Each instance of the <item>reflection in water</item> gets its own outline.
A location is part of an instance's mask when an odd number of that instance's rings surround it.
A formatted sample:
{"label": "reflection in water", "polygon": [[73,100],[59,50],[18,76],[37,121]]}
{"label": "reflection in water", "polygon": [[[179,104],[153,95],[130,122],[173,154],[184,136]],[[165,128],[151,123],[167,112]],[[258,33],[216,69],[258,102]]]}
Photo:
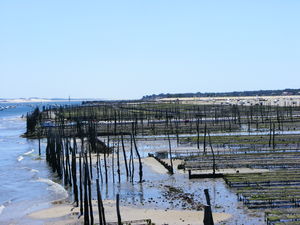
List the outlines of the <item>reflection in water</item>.
{"label": "reflection in water", "polygon": [[[179,197],[174,199],[170,194],[170,187],[173,187],[183,193],[178,196],[187,196],[192,197],[193,201],[199,204],[205,204],[206,202],[204,194],[204,189],[209,189],[212,205],[213,212],[222,212],[232,214],[233,216],[226,224],[240,224],[239,221],[246,221],[250,224],[264,224],[264,217],[263,213],[249,214],[238,201],[235,193],[229,190],[223,179],[201,179],[189,180],[187,174],[181,174],[177,173],[173,175],[161,174],[154,171],[146,164],[143,165],[144,177],[144,183],[138,183],[138,170],[135,170],[135,178],[133,183],[129,182],[126,178],[124,162],[121,162],[121,183],[113,183],[112,174],[111,170],[109,170],[109,181],[107,185],[102,184],[102,194],[105,199],[115,199],[115,195],[119,192],[121,199],[121,204],[127,206],[157,209],[179,209],[190,210],[194,209],[194,204],[190,204]],[[150,146],[149,141],[145,141],[147,147],[143,148],[144,142],[140,140],[138,143],[139,150],[141,155],[145,155],[149,152]],[[164,140],[158,141],[152,143],[155,143],[156,149],[154,150],[159,150],[159,146],[163,149],[167,141]],[[130,143],[125,143],[128,153],[130,150]],[[136,159],[134,167],[138,168],[138,162]],[[108,165],[111,166],[112,162],[110,159]]]}

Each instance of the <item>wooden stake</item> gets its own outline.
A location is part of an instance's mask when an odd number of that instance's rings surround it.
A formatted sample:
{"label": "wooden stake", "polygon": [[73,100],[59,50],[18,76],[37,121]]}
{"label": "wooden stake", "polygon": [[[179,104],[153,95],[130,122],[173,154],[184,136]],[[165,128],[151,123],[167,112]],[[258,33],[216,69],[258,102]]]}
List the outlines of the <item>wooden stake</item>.
{"label": "wooden stake", "polygon": [[121,217],[119,203],[119,194],[117,194],[116,197],[116,207],[117,211],[118,225],[122,225]]}

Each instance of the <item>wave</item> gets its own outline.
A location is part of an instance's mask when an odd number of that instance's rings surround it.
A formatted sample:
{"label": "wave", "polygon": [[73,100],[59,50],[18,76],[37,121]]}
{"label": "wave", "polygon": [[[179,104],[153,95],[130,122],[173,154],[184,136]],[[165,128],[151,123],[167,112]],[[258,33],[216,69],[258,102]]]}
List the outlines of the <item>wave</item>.
{"label": "wave", "polygon": [[55,192],[55,194],[59,195],[60,197],[64,199],[68,198],[69,195],[66,189],[61,185],[57,183],[56,183],[49,179],[39,178],[38,177],[37,182],[40,182],[45,183],[49,185],[48,190]]}
{"label": "wave", "polygon": [[4,205],[0,205],[0,216],[5,208],[5,206]]}
{"label": "wave", "polygon": [[39,172],[39,170],[33,169],[31,169],[30,172],[37,173]]}
{"label": "wave", "polygon": [[22,169],[25,169],[29,171],[34,173],[38,173],[39,171],[40,170],[30,168],[28,167],[22,167]]}
{"label": "wave", "polygon": [[24,155],[28,155],[34,152],[34,149],[31,150],[23,154]]}
{"label": "wave", "polygon": [[8,205],[12,202],[12,200],[9,200],[5,202],[1,204],[3,205],[0,205],[0,215],[1,215],[3,211],[6,207]]}
{"label": "wave", "polygon": [[9,116],[1,118],[2,121],[17,121],[22,119],[18,116]]}
{"label": "wave", "polygon": [[17,159],[18,162],[22,161],[24,158],[23,156],[19,156]]}
{"label": "wave", "polygon": [[0,216],[5,208],[4,204],[3,206],[2,204],[0,207]]}

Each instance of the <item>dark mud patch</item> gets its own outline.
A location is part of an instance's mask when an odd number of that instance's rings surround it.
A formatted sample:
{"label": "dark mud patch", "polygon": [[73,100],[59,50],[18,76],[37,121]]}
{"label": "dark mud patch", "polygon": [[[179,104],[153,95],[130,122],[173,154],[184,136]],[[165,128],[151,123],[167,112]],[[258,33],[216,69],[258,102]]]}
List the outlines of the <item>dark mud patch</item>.
{"label": "dark mud patch", "polygon": [[164,187],[166,191],[163,195],[165,198],[169,200],[169,202],[175,204],[175,206],[184,209],[192,210],[196,210],[198,211],[203,210],[204,205],[200,203],[196,201],[195,202],[195,197],[193,193],[185,193],[182,188],[175,187],[168,185],[164,185]]}

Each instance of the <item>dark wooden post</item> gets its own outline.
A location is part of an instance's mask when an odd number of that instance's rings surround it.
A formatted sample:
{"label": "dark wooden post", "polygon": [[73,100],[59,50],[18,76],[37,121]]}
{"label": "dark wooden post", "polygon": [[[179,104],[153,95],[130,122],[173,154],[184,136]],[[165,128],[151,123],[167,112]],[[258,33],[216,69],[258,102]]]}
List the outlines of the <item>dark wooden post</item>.
{"label": "dark wooden post", "polygon": [[76,140],[74,136],[73,141],[73,150],[70,146],[70,148],[72,155],[72,173],[73,185],[74,201],[76,203],[76,207],[78,207],[79,203],[78,197],[78,193],[77,178],[76,160],[76,151],[77,149]]}
{"label": "dark wooden post", "polygon": [[106,138],[108,138],[107,143],[107,148],[104,148],[104,162],[105,176],[105,182],[107,185],[108,181],[108,177],[107,164],[107,152],[109,149],[109,136]]}
{"label": "dark wooden post", "polygon": [[206,140],[207,126],[205,121],[204,133],[203,146],[203,154],[206,154]]}
{"label": "dark wooden post", "polygon": [[135,149],[136,153],[138,157],[139,163],[139,182],[142,183],[143,174],[143,170],[141,158],[140,154],[139,154],[135,138],[134,134],[132,135]]}
{"label": "dark wooden post", "polygon": [[209,193],[208,189],[204,189],[204,191],[206,199],[207,205],[211,205]]}
{"label": "dark wooden post", "polygon": [[272,141],[273,143],[272,148],[275,149],[275,125],[273,122],[273,130]]}
{"label": "dark wooden post", "polygon": [[211,206],[206,206],[205,204],[204,209],[204,217],[203,221],[204,225],[214,225],[214,223],[212,215]]}
{"label": "dark wooden post", "polygon": [[97,194],[98,206],[99,222],[100,225],[106,225],[103,222],[102,210],[101,203],[102,199],[101,198],[100,187],[99,183],[99,179],[97,177],[96,181],[97,187]]}
{"label": "dark wooden post", "polygon": [[83,176],[82,170],[83,172],[82,163],[82,158],[83,144],[82,144],[80,153],[79,154],[79,183],[80,197],[79,195],[80,199],[80,212],[82,216],[83,214],[83,186],[82,188],[83,184],[83,180],[82,176]]}
{"label": "dark wooden post", "polygon": [[200,134],[199,127],[199,118],[197,118],[196,126],[197,132],[197,148],[199,151],[200,147],[200,137],[199,132]]}
{"label": "dark wooden post", "polygon": [[84,223],[85,225],[89,225],[90,224],[89,215],[89,209],[88,192],[88,184],[87,171],[86,169],[87,165],[84,158],[83,159],[83,163],[84,179]]}
{"label": "dark wooden post", "polygon": [[270,119],[270,126],[269,130],[270,128],[269,133],[269,147],[271,147],[272,137],[272,128],[271,117]]}
{"label": "dark wooden post", "polygon": [[204,206],[204,217],[203,221],[204,225],[214,225],[214,223],[212,213],[211,207],[210,198],[209,194],[208,189],[205,189],[204,192],[206,198],[207,204],[208,205]]}
{"label": "dark wooden post", "polygon": [[170,137],[169,132],[167,136],[168,136],[169,151],[170,162],[171,168],[171,172],[170,170],[171,174],[174,174],[173,165],[172,153],[171,144]]}
{"label": "dark wooden post", "polygon": [[119,184],[121,180],[120,169],[120,142],[119,137],[118,135],[118,139],[117,154],[117,167],[118,179]]}
{"label": "dark wooden post", "polygon": [[90,172],[88,166],[88,157],[86,152],[86,164],[85,171],[87,179],[88,191],[88,198],[90,214],[90,218],[91,224],[94,224],[93,209],[92,204],[92,200],[91,185],[91,181]]}
{"label": "dark wooden post", "polygon": [[125,164],[126,173],[127,179],[129,176],[129,171],[127,163],[127,159],[125,150],[124,141],[123,134],[121,134],[121,141],[123,153],[124,160]]}
{"label": "dark wooden post", "polygon": [[41,142],[40,137],[41,139],[40,134],[40,130],[39,132],[39,136],[38,140],[39,148],[39,156],[41,156]]}
{"label": "dark wooden post", "polygon": [[113,145],[112,150],[112,165],[111,170],[112,168],[112,173],[113,183],[115,183],[115,174],[114,170],[115,172],[114,166],[115,168],[115,156],[114,158],[115,152],[115,141],[113,138],[113,142],[112,147]]}
{"label": "dark wooden post", "polygon": [[213,161],[213,175],[215,175],[216,168],[215,157],[214,151],[212,146],[211,139],[209,132],[208,131],[209,142],[212,153]]}
{"label": "dark wooden post", "polygon": [[122,225],[120,212],[119,201],[119,194],[117,194],[116,197],[116,207],[117,211],[118,225]]}

